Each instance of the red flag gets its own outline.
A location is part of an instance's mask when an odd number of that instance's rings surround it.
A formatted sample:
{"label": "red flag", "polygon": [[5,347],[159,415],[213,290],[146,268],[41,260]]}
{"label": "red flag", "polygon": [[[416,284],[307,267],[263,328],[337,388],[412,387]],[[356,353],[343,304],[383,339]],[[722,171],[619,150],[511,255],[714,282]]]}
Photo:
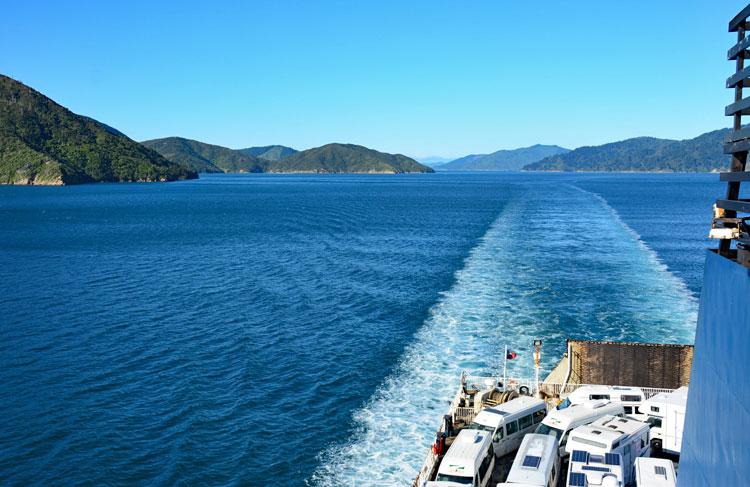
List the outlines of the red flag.
{"label": "red flag", "polygon": [[506,357],[507,359],[511,360],[516,358],[517,356],[516,352],[512,351],[508,351]]}

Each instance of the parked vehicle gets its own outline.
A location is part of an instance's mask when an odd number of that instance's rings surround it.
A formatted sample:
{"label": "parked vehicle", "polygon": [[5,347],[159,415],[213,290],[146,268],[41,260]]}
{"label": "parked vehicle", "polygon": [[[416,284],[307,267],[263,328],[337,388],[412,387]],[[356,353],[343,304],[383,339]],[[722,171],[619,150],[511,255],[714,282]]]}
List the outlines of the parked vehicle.
{"label": "parked vehicle", "polygon": [[576,428],[570,433],[566,448],[567,453],[574,451],[585,451],[592,455],[603,455],[609,453],[616,453],[621,456],[623,468],[622,476],[625,483],[630,484],[633,480],[633,469],[635,458],[642,456],[648,456],[650,452],[649,435],[649,424],[632,419],[607,415],[587,425],[583,425]]}
{"label": "parked vehicle", "polygon": [[493,450],[491,434],[486,431],[466,429],[460,431],[443,458],[434,481],[427,482],[427,487],[469,486],[476,487],[484,487],[489,484],[494,467],[495,457]]}
{"label": "parked vehicle", "polygon": [[497,485],[497,487],[556,487],[560,472],[560,458],[558,454],[558,443],[556,437],[548,435],[527,434],[524,438],[512,465],[506,481]]}
{"label": "parked vehicle", "polygon": [[688,387],[682,387],[670,393],[661,393],[654,396],[644,402],[643,408],[648,416],[646,421],[651,427],[651,445],[654,451],[665,451],[676,455],[680,455],[683,432],[685,413],[687,403]]}
{"label": "parked vehicle", "polygon": [[672,461],[667,459],[642,457],[635,460],[635,478],[637,487],[677,487],[675,468]]}
{"label": "parked vehicle", "polygon": [[617,453],[606,453],[602,455],[594,455],[585,451],[575,450],[571,454],[567,481],[566,487],[622,487],[626,486],[623,476],[624,467],[621,455]]}
{"label": "parked vehicle", "polygon": [[588,401],[595,400],[603,400],[622,404],[626,415],[640,420],[645,418],[641,408],[642,404],[646,399],[642,389],[637,387],[597,385],[586,385],[578,388],[568,395],[566,399],[571,404],[581,404]]}
{"label": "parked vehicle", "polygon": [[562,409],[556,409],[549,412],[534,433],[552,435],[558,439],[560,455],[567,458],[568,453],[565,449],[569,432],[579,426],[589,424],[604,416],[609,415],[624,417],[624,409],[622,404],[612,403],[604,401],[588,401],[582,404],[571,405]]}
{"label": "parked vehicle", "polygon": [[472,429],[488,431],[492,434],[495,457],[500,457],[511,453],[517,450],[521,444],[524,435],[532,432],[545,416],[547,412],[545,401],[527,396],[521,396],[504,403],[490,408],[486,408],[478,413],[469,427]]}

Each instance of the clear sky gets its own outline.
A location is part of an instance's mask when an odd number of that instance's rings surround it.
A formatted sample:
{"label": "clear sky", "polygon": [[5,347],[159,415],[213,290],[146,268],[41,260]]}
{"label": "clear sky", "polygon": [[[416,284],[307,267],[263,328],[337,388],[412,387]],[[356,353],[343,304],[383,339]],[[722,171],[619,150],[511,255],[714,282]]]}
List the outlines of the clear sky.
{"label": "clear sky", "polygon": [[453,1],[302,1],[228,2],[64,1],[4,0],[0,17],[0,72],[24,82],[77,113],[88,115],[115,127],[137,140],[177,135],[234,148],[278,143],[302,149],[333,142],[349,142],[413,156],[455,156],[544,143],[573,148],[643,135],[684,139],[731,124],[722,109],[733,97],[723,82],[733,69],[725,54],[737,37],[727,32],[727,21],[746,4],[740,1]]}

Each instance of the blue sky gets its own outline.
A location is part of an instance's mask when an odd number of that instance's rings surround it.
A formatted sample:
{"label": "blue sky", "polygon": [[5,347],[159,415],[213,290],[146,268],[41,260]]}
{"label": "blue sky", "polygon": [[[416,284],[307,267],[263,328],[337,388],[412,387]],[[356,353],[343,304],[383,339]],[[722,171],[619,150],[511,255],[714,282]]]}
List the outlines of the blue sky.
{"label": "blue sky", "polygon": [[108,123],[137,140],[177,135],[235,148],[279,143],[301,149],[333,142],[349,142],[413,156],[457,156],[544,143],[571,147],[598,144],[640,135],[685,139],[731,123],[722,113],[733,94],[723,86],[733,67],[724,53],[737,39],[726,31],[728,21],[745,3],[725,0],[625,2],[587,1],[375,1],[159,2],[50,2],[4,0],[0,22],[0,72],[26,83],[70,109]]}

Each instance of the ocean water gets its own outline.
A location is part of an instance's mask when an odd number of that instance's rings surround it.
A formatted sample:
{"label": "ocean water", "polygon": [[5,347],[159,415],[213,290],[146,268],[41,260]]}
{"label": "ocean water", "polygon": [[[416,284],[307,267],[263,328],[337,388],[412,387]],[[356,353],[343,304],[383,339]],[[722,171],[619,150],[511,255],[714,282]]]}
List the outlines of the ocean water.
{"label": "ocean water", "polygon": [[213,175],[194,181],[164,184],[94,185],[59,188],[0,187],[0,483],[14,485],[123,485],[404,485],[414,477],[462,370],[497,373],[506,344],[519,353],[508,372],[531,375],[530,340],[544,337],[543,366],[548,371],[562,354],[566,337],[686,343],[692,341],[711,204],[722,190],[715,175],[432,174],[407,176]]}

